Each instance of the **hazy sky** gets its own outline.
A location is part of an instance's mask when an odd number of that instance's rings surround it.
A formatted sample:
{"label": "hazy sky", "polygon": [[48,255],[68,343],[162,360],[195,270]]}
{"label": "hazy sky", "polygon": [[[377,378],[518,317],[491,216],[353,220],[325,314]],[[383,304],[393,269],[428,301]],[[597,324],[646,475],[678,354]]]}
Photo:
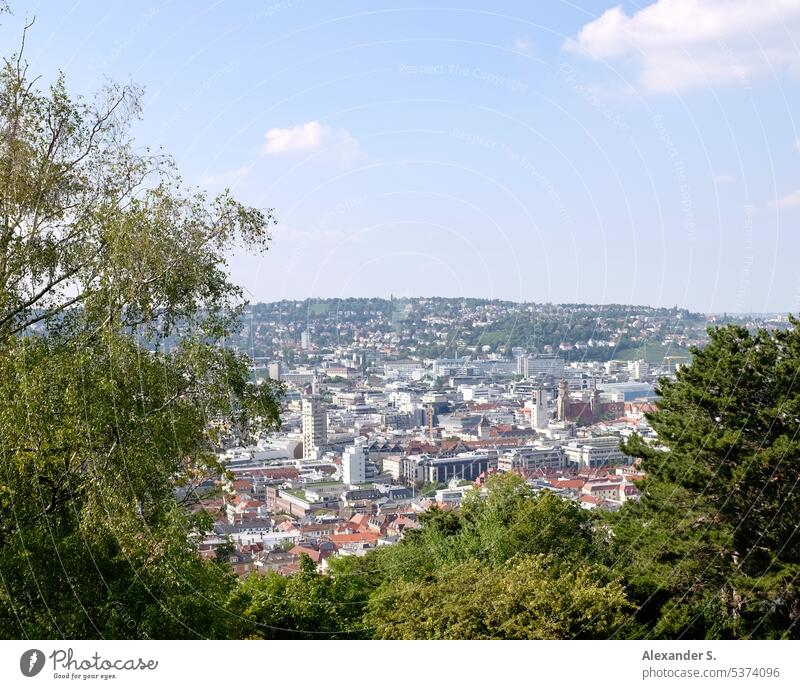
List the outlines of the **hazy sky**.
{"label": "hazy sky", "polygon": [[251,205],[275,207],[280,221],[270,251],[262,258],[235,256],[231,270],[253,299],[407,295],[479,296],[546,302],[646,303],[711,311],[799,310],[800,298],[800,132],[793,116],[800,102],[800,0],[660,0],[656,2],[561,1],[425,3],[308,0],[36,3],[11,0],[13,16],[3,16],[0,37],[6,55],[15,48],[25,15],[37,15],[26,51],[33,70],[49,80],[62,67],[73,90],[88,94],[109,79],[136,82],[146,88],[144,120],[135,128],[138,142],[163,147],[175,156],[187,183],[217,191],[226,186]]}

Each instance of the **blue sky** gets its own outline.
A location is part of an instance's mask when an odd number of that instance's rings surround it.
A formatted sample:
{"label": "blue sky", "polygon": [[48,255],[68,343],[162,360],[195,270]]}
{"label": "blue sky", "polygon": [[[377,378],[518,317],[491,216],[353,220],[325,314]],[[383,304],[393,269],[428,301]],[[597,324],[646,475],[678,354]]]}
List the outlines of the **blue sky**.
{"label": "blue sky", "polygon": [[800,0],[679,0],[631,3],[565,1],[422,3],[297,0],[145,2],[14,3],[0,30],[5,55],[14,50],[25,15],[37,15],[26,52],[33,71],[48,79],[63,68],[71,89],[89,94],[109,79],[135,82],[146,88],[144,118],[134,129],[138,143],[163,147],[175,157],[187,183],[216,192],[228,185],[247,204],[275,207],[279,220],[270,251],[264,257],[232,256],[231,271],[252,299],[407,295],[480,296],[544,302],[643,303],[717,312],[800,310],[800,129],[793,116],[800,101]]}

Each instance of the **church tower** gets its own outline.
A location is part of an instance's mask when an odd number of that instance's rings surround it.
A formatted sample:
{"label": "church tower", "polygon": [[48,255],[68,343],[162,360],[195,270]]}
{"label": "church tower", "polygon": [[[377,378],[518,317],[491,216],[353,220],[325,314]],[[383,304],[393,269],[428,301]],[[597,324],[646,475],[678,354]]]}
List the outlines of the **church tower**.
{"label": "church tower", "polygon": [[567,421],[569,413],[569,404],[570,406],[568,383],[566,380],[562,379],[558,385],[557,412],[557,417],[559,421]]}
{"label": "church tower", "polygon": [[600,396],[599,390],[594,386],[590,400],[590,409],[594,420],[598,420],[602,416],[602,412]]}

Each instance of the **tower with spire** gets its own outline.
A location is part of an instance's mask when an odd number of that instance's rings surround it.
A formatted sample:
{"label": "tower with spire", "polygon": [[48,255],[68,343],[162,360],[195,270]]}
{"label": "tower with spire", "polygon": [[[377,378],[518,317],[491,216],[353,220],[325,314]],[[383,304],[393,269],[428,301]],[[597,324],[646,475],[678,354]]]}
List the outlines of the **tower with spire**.
{"label": "tower with spire", "polygon": [[557,410],[557,417],[559,421],[567,421],[569,414],[569,407],[570,403],[569,398],[569,388],[568,383],[565,379],[561,379],[558,385]]}

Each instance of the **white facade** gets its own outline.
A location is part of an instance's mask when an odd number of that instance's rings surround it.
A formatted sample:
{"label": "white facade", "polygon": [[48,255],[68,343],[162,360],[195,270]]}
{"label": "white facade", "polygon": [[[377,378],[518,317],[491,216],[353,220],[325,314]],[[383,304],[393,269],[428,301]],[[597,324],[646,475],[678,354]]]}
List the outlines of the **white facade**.
{"label": "white facade", "polygon": [[621,464],[627,464],[631,460],[620,450],[620,438],[615,436],[604,436],[567,443],[564,447],[568,463],[581,467],[592,468],[608,465]]}
{"label": "white facade", "polygon": [[525,378],[539,376],[551,376],[558,377],[564,374],[565,362],[563,358],[552,356],[522,356],[517,359],[516,369],[518,374]]}
{"label": "white facade", "polygon": [[511,471],[517,469],[531,470],[538,469],[562,469],[566,463],[566,455],[560,444],[544,444],[539,442],[532,446],[519,448],[506,452],[498,458],[498,468],[503,471]]}
{"label": "white facade", "polygon": [[549,418],[547,406],[547,393],[541,388],[534,391],[532,400],[531,419],[532,428],[537,429],[547,428]]}
{"label": "white facade", "polygon": [[327,445],[327,414],[321,402],[313,396],[303,398],[301,406],[303,442],[303,459],[317,459],[320,451]]}
{"label": "white facade", "polygon": [[650,372],[650,368],[648,362],[641,360],[629,362],[628,367],[629,374],[634,381],[642,381],[647,378]]}
{"label": "white facade", "polygon": [[366,482],[366,452],[362,443],[357,440],[354,446],[346,448],[343,454],[342,461],[342,473],[344,484],[354,485],[361,484]]}

